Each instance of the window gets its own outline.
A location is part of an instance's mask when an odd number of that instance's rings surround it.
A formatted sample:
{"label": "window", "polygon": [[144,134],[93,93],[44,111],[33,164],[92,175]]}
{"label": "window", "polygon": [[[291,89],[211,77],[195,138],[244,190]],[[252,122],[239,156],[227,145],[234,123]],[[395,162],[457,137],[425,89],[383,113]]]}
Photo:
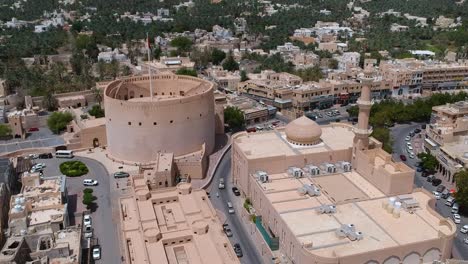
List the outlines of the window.
{"label": "window", "polygon": [[153,125],[157,125],[157,122],[153,122]]}
{"label": "window", "polygon": [[128,122],[128,125],[131,125],[131,122]]}
{"label": "window", "polygon": [[141,124],[143,123],[139,122],[139,126],[143,125]]}
{"label": "window", "polygon": [[173,122],[173,120],[170,120],[171,125]]}

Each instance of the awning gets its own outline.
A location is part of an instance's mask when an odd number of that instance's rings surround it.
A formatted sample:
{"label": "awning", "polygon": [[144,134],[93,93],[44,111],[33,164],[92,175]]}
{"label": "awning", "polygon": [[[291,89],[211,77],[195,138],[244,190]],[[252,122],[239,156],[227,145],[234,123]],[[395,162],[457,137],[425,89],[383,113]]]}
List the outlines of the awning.
{"label": "awning", "polygon": [[437,144],[428,138],[425,138],[425,142],[426,142],[433,147],[437,147]]}

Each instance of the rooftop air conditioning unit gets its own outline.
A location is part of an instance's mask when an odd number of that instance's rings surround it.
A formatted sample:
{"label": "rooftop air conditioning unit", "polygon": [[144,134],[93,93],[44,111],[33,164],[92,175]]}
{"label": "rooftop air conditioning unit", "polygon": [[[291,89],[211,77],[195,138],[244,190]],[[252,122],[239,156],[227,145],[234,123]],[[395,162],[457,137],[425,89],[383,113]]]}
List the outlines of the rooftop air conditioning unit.
{"label": "rooftop air conditioning unit", "polygon": [[303,177],[303,173],[302,169],[301,169],[297,167],[292,167],[288,168],[288,174],[296,178],[299,178]]}
{"label": "rooftop air conditioning unit", "polygon": [[320,169],[316,166],[311,165],[311,166],[308,167],[309,171],[310,174],[314,176],[315,175],[319,175],[320,173]]}
{"label": "rooftop air conditioning unit", "polygon": [[323,205],[317,208],[317,212],[321,214],[331,214],[336,213],[336,206],[334,205]]}
{"label": "rooftop air conditioning unit", "polygon": [[305,189],[306,193],[310,195],[311,196],[320,196],[321,194],[321,192],[319,188],[312,184],[308,185],[309,184],[306,184],[302,187]]}
{"label": "rooftop air conditioning unit", "polygon": [[269,178],[267,174],[264,174],[260,175],[260,180],[263,184],[264,183],[268,182]]}
{"label": "rooftop air conditioning unit", "polygon": [[337,170],[335,165],[331,164],[326,164],[326,168],[328,173],[336,173]]}
{"label": "rooftop air conditioning unit", "polygon": [[346,172],[350,172],[352,168],[351,164],[348,162],[343,162],[342,165],[343,170]]}

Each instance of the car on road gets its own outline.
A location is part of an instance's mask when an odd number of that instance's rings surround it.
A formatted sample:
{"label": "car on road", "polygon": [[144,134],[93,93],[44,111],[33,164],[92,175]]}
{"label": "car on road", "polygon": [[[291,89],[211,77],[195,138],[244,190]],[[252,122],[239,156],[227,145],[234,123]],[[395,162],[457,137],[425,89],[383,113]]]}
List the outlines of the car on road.
{"label": "car on road", "polygon": [[101,247],[99,245],[95,245],[94,247],[93,245],[92,254],[93,260],[97,260],[101,259]]}
{"label": "car on road", "polygon": [[439,185],[436,189],[437,192],[441,193],[447,188],[443,185]]}
{"label": "car on road", "polygon": [[35,159],[39,158],[39,155],[37,154],[29,154],[28,157],[30,159]]}
{"label": "car on road", "polygon": [[433,175],[431,175],[426,178],[427,182],[432,182],[435,178],[435,176]]}
{"label": "car on road", "polygon": [[90,215],[87,214],[83,216],[83,225],[86,226],[91,226],[92,224],[92,220]]}
{"label": "car on road", "polygon": [[421,132],[421,129],[417,128],[414,130],[415,135],[416,134],[417,134]]}
{"label": "car on road", "polygon": [[438,201],[441,197],[441,193],[440,193],[436,191],[431,192],[433,193],[434,196]]}
{"label": "car on road", "polygon": [[323,118],[323,115],[320,113],[319,112],[317,116],[320,118]]}
{"label": "car on road", "polygon": [[410,142],[406,142],[407,147],[408,146],[412,146],[412,143]]}
{"label": "car on road", "polygon": [[228,212],[230,214],[234,214],[235,211],[234,210],[233,206],[231,202],[227,202]]}
{"label": "car on road", "polygon": [[468,244],[468,237],[463,240],[465,244]]}
{"label": "car on road", "polygon": [[236,256],[240,258],[241,257],[243,256],[242,250],[239,243],[235,243],[234,246],[234,250],[236,254]]}
{"label": "car on road", "polygon": [[421,174],[422,177],[428,177],[430,175],[429,172],[423,170]]}
{"label": "car on road", "polygon": [[218,188],[220,189],[224,189],[225,188],[224,179],[225,178],[221,178],[220,177],[219,182]]}
{"label": "car on road", "polygon": [[406,161],[407,159],[405,155],[400,155],[400,159],[403,161]]}
{"label": "car on road", "polygon": [[456,202],[454,197],[450,196],[451,197],[448,197],[445,203],[445,205],[452,207],[455,202]]}
{"label": "car on road", "polygon": [[39,131],[39,128],[35,127],[31,127],[31,129],[30,127],[28,131],[30,132],[34,132]]}
{"label": "car on road", "polygon": [[460,230],[461,233],[466,234],[468,233],[468,225],[465,225],[461,227]]}
{"label": "car on road", "polygon": [[459,205],[458,203],[454,203],[452,207],[451,213],[452,212],[454,214],[458,214],[459,210]]}
{"label": "car on road", "polygon": [[98,185],[98,181],[97,180],[89,179],[84,179],[83,181],[83,185],[86,186],[96,186]]}
{"label": "car on road", "polygon": [[121,171],[117,172],[114,173],[114,178],[125,178],[129,177],[129,173]]}
{"label": "car on road", "polygon": [[432,185],[435,186],[439,186],[442,182],[442,180],[437,178],[434,178],[432,181]]}
{"label": "car on road", "polygon": [[411,137],[409,135],[405,137],[406,142],[407,141],[410,141],[411,139]]}
{"label": "car on road", "polygon": [[422,167],[417,167],[416,171],[418,172],[422,172],[423,171]]}
{"label": "car on road", "polygon": [[414,137],[415,133],[414,132],[410,132],[409,135],[410,137]]}
{"label": "car on road", "polygon": [[232,190],[235,196],[240,196],[240,192],[238,188],[236,187],[232,187]]}
{"label": "car on road", "polygon": [[32,168],[43,169],[46,167],[45,163],[39,163],[35,164]]}
{"label": "car on road", "polygon": [[461,222],[461,218],[459,214],[453,214],[453,220],[455,224],[460,224]]}
{"label": "car on road", "polygon": [[446,188],[441,194],[441,196],[443,199],[447,199],[450,195],[450,193],[449,189]]}
{"label": "car on road", "polygon": [[414,159],[415,157],[414,153],[410,153],[409,156],[410,159]]}

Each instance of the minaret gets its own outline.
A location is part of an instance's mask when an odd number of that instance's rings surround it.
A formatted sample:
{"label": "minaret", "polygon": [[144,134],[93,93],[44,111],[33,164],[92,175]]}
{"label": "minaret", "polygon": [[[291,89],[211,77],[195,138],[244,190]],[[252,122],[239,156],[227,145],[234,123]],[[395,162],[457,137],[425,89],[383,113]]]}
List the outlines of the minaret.
{"label": "minaret", "polygon": [[369,144],[369,138],[371,131],[369,128],[369,120],[370,112],[372,104],[371,99],[371,87],[373,80],[373,73],[372,69],[368,69],[364,70],[364,75],[361,79],[362,86],[361,95],[357,102],[359,109],[358,123],[354,130],[355,135],[354,140],[354,149],[364,150],[368,148]]}

